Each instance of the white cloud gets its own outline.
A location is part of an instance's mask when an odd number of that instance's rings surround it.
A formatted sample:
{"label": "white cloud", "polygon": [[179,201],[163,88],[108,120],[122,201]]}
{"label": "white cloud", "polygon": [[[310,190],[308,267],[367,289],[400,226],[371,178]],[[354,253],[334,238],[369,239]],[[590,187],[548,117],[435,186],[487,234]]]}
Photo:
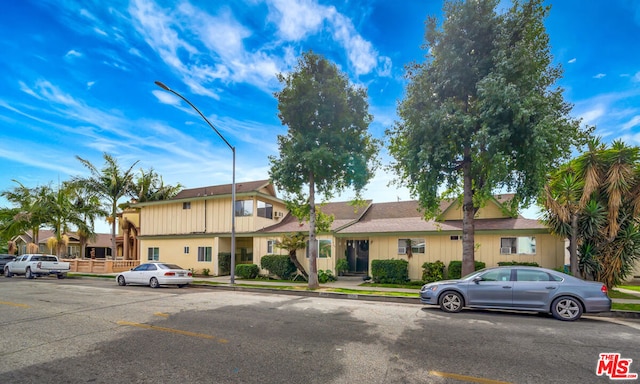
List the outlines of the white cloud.
{"label": "white cloud", "polygon": [[177,106],[181,104],[181,99],[178,97],[166,91],[162,90],[153,90],[152,93],[161,103],[171,105]]}
{"label": "white cloud", "polygon": [[575,63],[577,60],[576,58],[573,58],[569,60],[568,63],[571,64]]}
{"label": "white cloud", "polygon": [[600,105],[595,105],[585,112],[583,112],[580,116],[585,124],[591,125],[595,124],[596,121],[605,114],[605,112],[606,108],[604,106]]}
{"label": "white cloud", "polygon": [[311,0],[273,0],[269,1],[270,9],[268,20],[278,25],[278,33],[281,38],[288,41],[301,41],[309,35],[319,31],[324,21],[337,11],[332,7],[324,7]]}
{"label": "white cloud", "polygon": [[69,50],[65,55],[65,58],[67,58],[82,57],[83,55],[83,54],[77,51],[72,49],[73,50]]}
{"label": "white cloud", "polygon": [[640,82],[640,72],[638,72],[633,76],[632,80],[635,82]]}
{"label": "white cloud", "polygon": [[593,77],[593,78],[600,79],[605,77],[606,75],[607,74],[600,73],[594,76]]}
{"label": "white cloud", "polygon": [[640,115],[636,115],[630,120],[622,126],[623,131],[624,130],[628,130],[634,127],[639,126],[640,126]]}
{"label": "white cloud", "polygon": [[91,81],[87,82],[87,89],[91,89],[95,83],[95,81]]}

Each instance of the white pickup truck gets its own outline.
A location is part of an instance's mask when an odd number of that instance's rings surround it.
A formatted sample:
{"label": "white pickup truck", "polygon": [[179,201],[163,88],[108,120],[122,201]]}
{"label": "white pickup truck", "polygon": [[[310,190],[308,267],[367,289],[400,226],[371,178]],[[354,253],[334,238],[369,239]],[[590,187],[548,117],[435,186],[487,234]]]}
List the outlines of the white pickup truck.
{"label": "white pickup truck", "polygon": [[65,278],[70,269],[69,263],[59,261],[57,257],[53,255],[37,254],[26,254],[19,256],[13,261],[6,264],[4,268],[4,277],[11,277],[14,275],[24,275],[28,280],[38,276],[44,276],[54,274],[60,279]]}

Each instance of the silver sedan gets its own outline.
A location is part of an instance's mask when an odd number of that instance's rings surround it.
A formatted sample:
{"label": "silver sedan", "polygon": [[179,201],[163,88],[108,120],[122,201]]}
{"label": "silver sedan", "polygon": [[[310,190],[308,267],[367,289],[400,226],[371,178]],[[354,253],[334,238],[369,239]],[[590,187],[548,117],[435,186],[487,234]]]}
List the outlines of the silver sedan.
{"label": "silver sedan", "polygon": [[475,308],[532,311],[552,314],[558,320],[571,321],[579,319],[583,313],[594,313],[611,311],[611,301],[607,294],[607,287],[602,283],[582,280],[557,271],[535,267],[512,266],[482,269],[457,280],[447,280],[425,284],[420,291],[421,303],[440,306],[442,310],[448,312],[459,312],[464,307]]}
{"label": "silver sedan", "polygon": [[116,277],[117,283],[122,286],[129,284],[139,284],[148,285],[153,288],[157,288],[161,285],[176,285],[181,288],[191,283],[193,280],[192,272],[184,269],[177,265],[173,264],[157,262],[144,263],[126,272],[119,273]]}

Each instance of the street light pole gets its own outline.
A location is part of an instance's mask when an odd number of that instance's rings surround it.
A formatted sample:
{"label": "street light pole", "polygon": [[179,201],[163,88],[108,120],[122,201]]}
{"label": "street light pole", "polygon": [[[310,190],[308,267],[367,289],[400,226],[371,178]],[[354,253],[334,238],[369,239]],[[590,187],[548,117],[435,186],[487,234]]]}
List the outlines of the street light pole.
{"label": "street light pole", "polygon": [[174,94],[183,100],[195,110],[216,133],[232,151],[232,203],[231,212],[232,216],[231,235],[231,240],[230,281],[231,285],[235,284],[235,255],[236,251],[235,230],[235,226],[236,212],[235,214],[236,196],[235,169],[236,155],[235,147],[233,147],[215,127],[203,114],[198,108],[193,105],[190,101],[180,94],[159,81],[155,81],[156,85],[165,90]]}

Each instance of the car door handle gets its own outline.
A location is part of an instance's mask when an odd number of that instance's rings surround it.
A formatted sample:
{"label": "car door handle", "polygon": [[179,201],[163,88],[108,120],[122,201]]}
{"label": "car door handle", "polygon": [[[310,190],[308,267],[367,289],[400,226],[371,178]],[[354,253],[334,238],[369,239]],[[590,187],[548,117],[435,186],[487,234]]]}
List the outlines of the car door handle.
{"label": "car door handle", "polygon": [[508,289],[513,288],[510,286],[504,286],[501,288]]}
{"label": "car door handle", "polygon": [[556,289],[556,287],[552,286],[548,286],[544,288],[548,289]]}

